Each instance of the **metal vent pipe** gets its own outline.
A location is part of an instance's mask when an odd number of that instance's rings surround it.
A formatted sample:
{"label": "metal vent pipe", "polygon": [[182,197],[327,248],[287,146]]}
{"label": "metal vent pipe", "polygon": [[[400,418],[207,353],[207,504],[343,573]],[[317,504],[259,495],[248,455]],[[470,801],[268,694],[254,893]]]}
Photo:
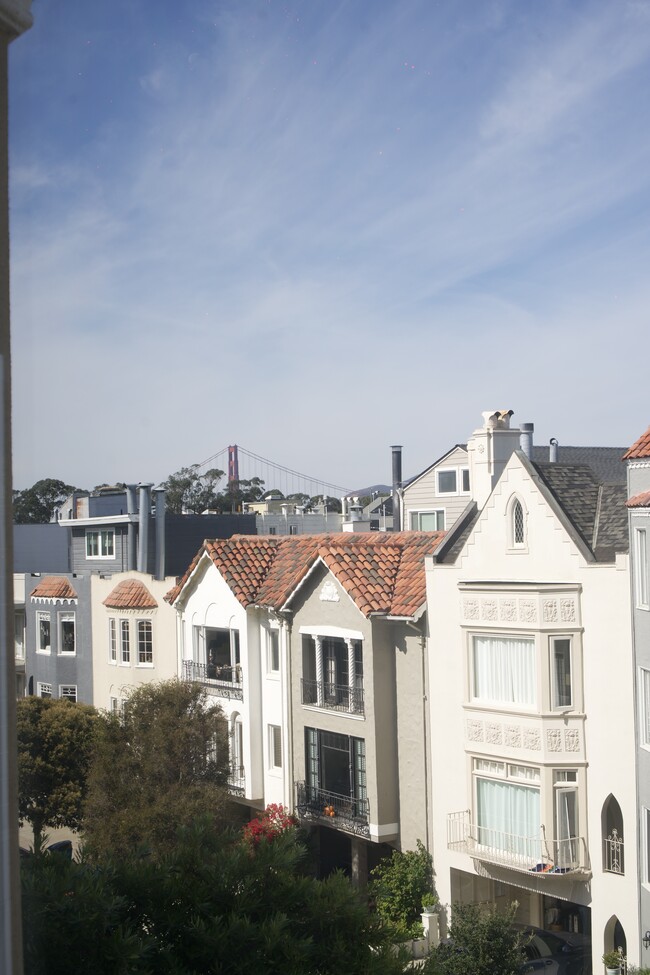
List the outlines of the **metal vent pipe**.
{"label": "metal vent pipe", "polygon": [[552,463],[558,463],[558,449],[559,445],[557,439],[553,437],[550,439],[549,456],[549,461]]}
{"label": "metal vent pipe", "polygon": [[533,441],[534,423],[522,423],[520,426],[520,448],[529,460],[532,460],[533,446]]}
{"label": "metal vent pipe", "polygon": [[400,496],[399,492],[402,484],[402,445],[392,445],[392,487],[393,509],[393,531],[401,531],[400,501]]}
{"label": "metal vent pipe", "polygon": [[[130,520],[127,527],[127,567],[128,571],[132,571],[136,570],[137,564],[136,539],[136,523]],[[137,486],[133,484],[126,486],[127,515],[136,515],[138,510],[137,503]]]}
{"label": "metal vent pipe", "polygon": [[165,488],[156,488],[153,493],[155,498],[155,552],[154,575],[156,580],[163,580],[165,576]]}
{"label": "metal vent pipe", "polygon": [[137,567],[138,571],[145,573],[148,571],[148,540],[151,500],[150,490],[153,484],[149,483],[139,485],[139,517],[138,562]]}

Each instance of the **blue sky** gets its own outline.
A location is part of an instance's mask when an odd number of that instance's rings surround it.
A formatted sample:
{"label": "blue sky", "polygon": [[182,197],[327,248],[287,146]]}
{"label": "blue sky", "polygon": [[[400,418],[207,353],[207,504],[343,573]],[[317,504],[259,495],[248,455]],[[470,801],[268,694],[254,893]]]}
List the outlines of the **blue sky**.
{"label": "blue sky", "polygon": [[534,422],[536,443],[628,445],[649,425],[648,352],[650,337],[650,4],[647,0],[226,0],[57,0],[34,0],[34,27],[10,48],[14,481],[18,488],[50,475],[84,487],[117,480],[157,480],[234,442],[294,469],[352,488],[390,479],[390,444],[404,444],[404,476],[418,472],[479,425],[483,409],[514,409],[513,422]]}

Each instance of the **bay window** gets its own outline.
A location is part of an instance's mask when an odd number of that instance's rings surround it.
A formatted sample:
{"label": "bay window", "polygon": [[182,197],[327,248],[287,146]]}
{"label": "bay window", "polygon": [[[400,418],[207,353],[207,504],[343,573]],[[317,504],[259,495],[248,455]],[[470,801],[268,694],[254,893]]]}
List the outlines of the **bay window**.
{"label": "bay window", "polygon": [[540,769],[485,759],[474,759],[474,770],[476,801],[476,812],[477,842],[480,846],[517,855],[532,861],[539,857],[540,843]]}
{"label": "bay window", "polygon": [[551,639],[551,702],[553,708],[569,708],[573,706],[571,654],[571,640],[565,637]]}

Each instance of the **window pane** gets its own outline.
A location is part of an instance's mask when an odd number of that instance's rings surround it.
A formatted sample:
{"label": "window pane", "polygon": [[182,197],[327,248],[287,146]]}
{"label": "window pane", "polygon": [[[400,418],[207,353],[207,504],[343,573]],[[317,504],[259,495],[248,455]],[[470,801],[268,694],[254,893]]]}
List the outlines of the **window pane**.
{"label": "window pane", "polygon": [[116,620],[112,618],[109,621],[109,657],[110,661],[115,662],[117,659],[117,641]]}
{"label": "window pane", "polygon": [[49,616],[38,614],[39,642],[39,649],[43,651],[49,651],[51,644],[51,625]]}
{"label": "window pane", "polygon": [[75,614],[62,614],[60,617],[60,636],[61,640],[59,649],[61,653],[75,654]]}
{"label": "window pane", "polygon": [[478,832],[477,839],[479,844],[499,850],[519,854],[532,860],[539,858],[541,848],[540,839],[540,792],[536,789],[501,781],[477,778],[477,822]]}
{"label": "window pane", "polygon": [[435,511],[433,512],[420,512],[418,516],[418,523],[417,528],[422,531],[436,531],[444,529],[444,511]]}
{"label": "window pane", "polygon": [[553,707],[570,707],[572,703],[571,658],[571,639],[554,639],[553,644],[553,670],[552,677]]}
{"label": "window pane", "polygon": [[273,768],[282,768],[282,751],[281,728],[278,726],[270,726],[271,736],[270,734],[271,757],[271,764]]}
{"label": "window pane", "polygon": [[447,493],[456,492],[457,488],[457,475],[455,470],[443,471],[438,472],[438,493]]}
{"label": "window pane", "polygon": [[153,664],[152,638],[152,625],[151,621],[141,620],[138,623],[138,663],[143,664]]}
{"label": "window pane", "polygon": [[513,525],[513,541],[514,545],[524,545],[524,518],[523,509],[521,503],[517,500],[514,504],[512,509]]}
{"label": "window pane", "polygon": [[101,545],[102,549],[101,554],[107,557],[112,557],[114,554],[114,534],[113,530],[104,530],[101,534]]}
{"label": "window pane", "polygon": [[648,560],[647,535],[645,529],[635,529],[635,549],[634,554],[635,558],[636,598],[636,605],[642,608],[647,608],[649,604],[648,583]]}
{"label": "window pane", "polygon": [[462,491],[467,494],[470,490],[470,474],[469,469],[463,469],[461,473],[462,479]]}
{"label": "window pane", "polygon": [[60,689],[60,694],[61,698],[69,700],[76,703],[77,699],[77,689],[76,685],[62,685]]}
{"label": "window pane", "polygon": [[120,624],[121,640],[121,657],[122,663],[130,663],[130,641],[129,624],[128,620],[122,620]]}
{"label": "window pane", "polygon": [[87,557],[95,557],[99,556],[99,532],[87,532],[86,537],[86,551]]}
{"label": "window pane", "polygon": [[474,697],[481,700],[499,703],[508,703],[535,708],[537,700],[537,686],[535,645],[533,640],[474,636]]}
{"label": "window pane", "polygon": [[269,669],[273,672],[278,672],[280,668],[279,639],[279,631],[275,629],[268,630],[269,644]]}

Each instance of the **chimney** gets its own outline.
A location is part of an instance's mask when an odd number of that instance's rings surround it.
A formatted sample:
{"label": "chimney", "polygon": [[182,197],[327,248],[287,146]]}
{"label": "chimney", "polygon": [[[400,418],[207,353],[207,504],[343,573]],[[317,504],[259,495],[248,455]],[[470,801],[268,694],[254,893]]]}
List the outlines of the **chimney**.
{"label": "chimney", "polygon": [[160,581],[165,578],[165,488],[157,488],[153,491],[155,498],[155,562],[154,575],[155,579]]}
{"label": "chimney", "polygon": [[559,447],[558,440],[553,437],[550,439],[549,456],[549,462],[554,463],[558,463],[558,451]]}
{"label": "chimney", "polygon": [[520,429],[521,433],[520,438],[520,448],[525,455],[530,460],[532,460],[533,446],[533,441],[534,423],[522,423]]}
{"label": "chimney", "polygon": [[481,509],[492,491],[511,455],[520,446],[520,429],[510,427],[510,421],[513,411],[483,411],[483,427],[475,430],[468,442],[468,455],[470,470],[470,482],[473,499]]}
{"label": "chimney", "polygon": [[150,492],[152,484],[139,484],[139,521],[138,558],[137,567],[138,571],[145,573],[148,571],[148,539],[151,501]]}
{"label": "chimney", "polygon": [[[137,565],[136,542],[136,525],[134,521],[129,521],[127,529],[127,568],[130,572],[136,570]],[[132,484],[126,486],[127,512],[128,516],[137,514],[137,486]]]}
{"label": "chimney", "polygon": [[393,531],[398,533],[401,529],[400,504],[400,490],[402,483],[402,445],[392,445],[392,486],[393,508]]}

